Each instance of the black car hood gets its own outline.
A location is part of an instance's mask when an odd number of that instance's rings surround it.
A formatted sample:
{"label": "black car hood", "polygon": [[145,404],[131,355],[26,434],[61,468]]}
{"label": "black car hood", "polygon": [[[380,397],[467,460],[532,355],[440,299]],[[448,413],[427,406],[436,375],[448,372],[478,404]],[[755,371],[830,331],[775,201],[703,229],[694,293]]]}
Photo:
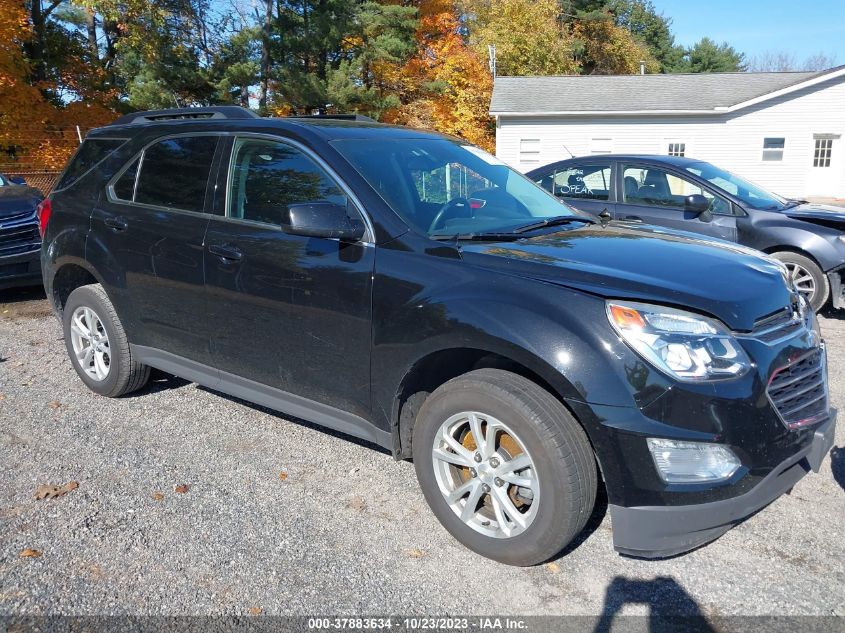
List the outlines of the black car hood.
{"label": "black car hood", "polygon": [[14,185],[0,186],[0,221],[1,219],[17,215],[24,211],[33,211],[36,207],[43,197],[39,190],[31,187]]}
{"label": "black car hood", "polygon": [[678,306],[715,316],[734,330],[751,330],[756,320],[790,304],[791,298],[780,264],[756,251],[723,241],[702,239],[692,234],[676,232],[649,226],[635,228],[615,223],[556,232],[522,240],[491,243],[465,242],[461,250],[467,262],[588,292],[607,298],[624,298]]}
{"label": "black car hood", "polygon": [[840,229],[845,231],[845,207],[808,203],[786,209],[782,212],[787,216],[795,219]]}

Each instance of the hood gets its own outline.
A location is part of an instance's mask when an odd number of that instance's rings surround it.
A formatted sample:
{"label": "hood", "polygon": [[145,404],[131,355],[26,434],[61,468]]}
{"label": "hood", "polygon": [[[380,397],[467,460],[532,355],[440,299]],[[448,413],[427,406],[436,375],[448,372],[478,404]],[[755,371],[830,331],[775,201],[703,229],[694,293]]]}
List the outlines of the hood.
{"label": "hood", "polygon": [[783,213],[791,218],[845,231],[845,207],[840,207],[829,205],[806,203],[784,210]]}
{"label": "hood", "polygon": [[31,187],[19,185],[9,185],[0,187],[0,220],[10,217],[19,215],[24,212],[30,211],[34,211],[36,207],[43,198],[43,196],[39,190]]}
{"label": "hood", "polygon": [[730,243],[648,226],[638,227],[612,223],[557,232],[523,240],[491,243],[468,242],[462,246],[462,255],[467,262],[587,292],[607,298],[620,298],[672,305],[715,316],[734,330],[752,330],[755,321],[790,304],[791,297],[780,264],[756,251]]}

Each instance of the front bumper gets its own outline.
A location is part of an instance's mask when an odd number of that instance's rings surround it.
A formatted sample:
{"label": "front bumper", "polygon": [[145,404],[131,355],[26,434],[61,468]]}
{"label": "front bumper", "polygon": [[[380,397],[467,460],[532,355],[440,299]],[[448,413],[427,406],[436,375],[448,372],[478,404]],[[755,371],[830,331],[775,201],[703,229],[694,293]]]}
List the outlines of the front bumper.
{"label": "front bumper", "polygon": [[716,539],[735,525],[769,504],[791,488],[810,471],[818,472],[822,461],[833,445],[837,412],[832,409],[830,418],[816,430],[812,442],[797,453],[784,461],[749,491],[736,497],[697,505],[624,507],[610,504],[614,548],[621,554],[646,558],[667,557],[686,552]]}
{"label": "front bumper", "polygon": [[28,252],[0,257],[0,289],[30,285],[38,285],[42,284],[40,253],[40,246]]}

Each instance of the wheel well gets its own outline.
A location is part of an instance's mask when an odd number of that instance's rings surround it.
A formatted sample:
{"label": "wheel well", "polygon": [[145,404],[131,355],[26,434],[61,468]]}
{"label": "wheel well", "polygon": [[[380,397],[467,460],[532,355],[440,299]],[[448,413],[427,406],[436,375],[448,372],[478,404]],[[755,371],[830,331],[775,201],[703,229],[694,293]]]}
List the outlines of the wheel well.
{"label": "wheel well", "polygon": [[411,446],[414,424],[420,408],[429,394],[448,381],[473,370],[485,368],[494,368],[513,372],[534,382],[556,397],[560,396],[548,382],[535,372],[510,358],[484,350],[462,348],[438,351],[418,361],[404,379],[398,393],[394,410],[394,453],[396,457],[402,459],[411,457]]}
{"label": "wheel well", "polygon": [[824,274],[824,270],[815,257],[810,253],[799,248],[791,246],[775,246],[762,249],[765,254],[772,254],[780,252],[790,252],[807,258],[814,262]]}
{"label": "wheel well", "polygon": [[98,280],[88,271],[82,267],[74,264],[66,264],[57,271],[53,279],[52,288],[52,295],[51,299],[58,314],[61,316],[65,305],[70,294],[79,287],[98,283]]}

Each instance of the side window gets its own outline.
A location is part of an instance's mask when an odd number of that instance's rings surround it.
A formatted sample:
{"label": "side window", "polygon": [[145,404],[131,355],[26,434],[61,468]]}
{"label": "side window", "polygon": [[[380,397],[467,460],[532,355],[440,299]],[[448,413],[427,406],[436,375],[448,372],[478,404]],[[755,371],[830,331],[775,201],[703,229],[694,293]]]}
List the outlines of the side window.
{"label": "side window", "polygon": [[329,202],[346,206],[347,198],[343,192],[321,167],[299,149],[285,143],[255,139],[237,139],[235,146],[229,181],[228,204],[228,213],[230,217],[278,225],[284,222],[288,205],[296,203]]}
{"label": "side window", "polygon": [[133,201],[134,195],[136,178],[138,170],[138,166],[140,159],[136,158],[128,168],[123,173],[113,185],[112,190],[115,197],[120,200],[129,202]]}
{"label": "side window", "polygon": [[626,166],[623,172],[623,199],[625,203],[678,209],[683,210],[686,197],[692,195],[702,195],[710,201],[710,211],[715,214],[726,215],[732,215],[731,204],[724,199],[716,196],[692,182],[673,173],[654,167],[646,167]]}
{"label": "side window", "polygon": [[55,189],[59,190],[70,186],[93,167],[100,162],[125,143],[127,139],[106,139],[90,138],[85,140],[71,159]]}
{"label": "side window", "polygon": [[157,206],[197,212],[203,212],[205,195],[211,165],[218,138],[214,135],[165,139],[147,148],[144,153],[135,193],[135,202]]}
{"label": "side window", "polygon": [[574,165],[555,172],[552,181],[552,193],[558,197],[600,200],[608,200],[611,186],[611,168],[609,163],[602,164]]}

